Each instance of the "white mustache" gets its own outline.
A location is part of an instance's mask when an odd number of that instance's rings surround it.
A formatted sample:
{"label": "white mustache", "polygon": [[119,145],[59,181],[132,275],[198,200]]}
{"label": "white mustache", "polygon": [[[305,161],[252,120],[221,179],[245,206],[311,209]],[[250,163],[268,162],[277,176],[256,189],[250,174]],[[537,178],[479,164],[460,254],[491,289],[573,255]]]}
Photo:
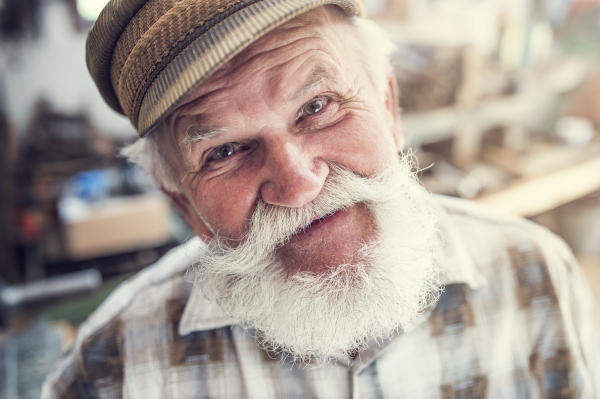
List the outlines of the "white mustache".
{"label": "white mustache", "polygon": [[394,195],[392,181],[403,178],[389,169],[372,177],[364,177],[343,166],[333,163],[329,163],[330,172],[319,195],[310,203],[298,208],[292,208],[269,204],[259,198],[249,224],[249,229],[245,236],[240,240],[243,245],[236,245],[228,240],[215,237],[209,246],[212,257],[206,261],[218,263],[223,262],[222,256],[230,257],[229,270],[242,275],[256,273],[255,269],[250,266],[257,257],[268,257],[279,247],[286,244],[293,236],[305,230],[316,220],[321,219],[338,211],[347,209],[358,203],[371,204],[384,201]]}

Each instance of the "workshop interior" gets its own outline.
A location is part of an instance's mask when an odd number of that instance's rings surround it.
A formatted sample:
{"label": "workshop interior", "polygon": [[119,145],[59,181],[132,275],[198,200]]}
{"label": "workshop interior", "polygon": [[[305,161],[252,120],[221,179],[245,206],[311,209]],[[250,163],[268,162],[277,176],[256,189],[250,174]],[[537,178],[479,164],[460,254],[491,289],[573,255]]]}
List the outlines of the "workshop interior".
{"label": "workshop interior", "polygon": [[[46,375],[75,338],[78,327],[119,284],[156,261],[169,250],[193,237],[193,232],[168,199],[154,186],[152,178],[120,157],[119,150],[139,137],[127,118],[114,112],[104,103],[85,65],[85,38],[107,0],[0,0],[0,398],[37,398]],[[597,299],[600,299],[600,30],[600,0],[365,0],[366,14],[387,31],[397,47],[392,57],[398,84],[405,152],[414,155],[421,184],[432,193],[465,198],[532,220],[565,239],[577,257]]]}

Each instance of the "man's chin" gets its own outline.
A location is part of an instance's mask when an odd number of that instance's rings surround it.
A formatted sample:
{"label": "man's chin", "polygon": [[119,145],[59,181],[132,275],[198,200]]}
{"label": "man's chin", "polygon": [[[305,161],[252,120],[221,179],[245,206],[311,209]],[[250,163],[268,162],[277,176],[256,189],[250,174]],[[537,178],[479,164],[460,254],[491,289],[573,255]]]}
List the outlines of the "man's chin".
{"label": "man's chin", "polygon": [[360,264],[364,268],[365,259],[362,253],[363,244],[352,245],[348,243],[338,243],[336,239],[326,242],[322,242],[312,243],[308,246],[297,244],[288,244],[278,249],[277,254],[278,264],[283,274],[288,277],[306,273],[324,276],[333,273],[348,273],[356,269]]}

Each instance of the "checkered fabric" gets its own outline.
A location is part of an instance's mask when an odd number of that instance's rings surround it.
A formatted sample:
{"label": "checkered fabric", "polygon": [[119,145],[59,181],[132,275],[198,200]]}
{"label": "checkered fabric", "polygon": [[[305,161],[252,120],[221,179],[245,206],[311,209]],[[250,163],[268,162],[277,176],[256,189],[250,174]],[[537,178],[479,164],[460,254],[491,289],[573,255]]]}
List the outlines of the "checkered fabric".
{"label": "checkered fabric", "polygon": [[197,238],[175,250],[119,288],[80,329],[76,343],[49,377],[42,398],[409,398],[474,399],[485,398],[544,398],[563,399],[600,397],[600,338],[594,314],[594,302],[589,289],[568,248],[544,229],[517,218],[499,216],[480,206],[459,200],[436,197],[448,213],[440,226],[445,239],[444,275],[446,288],[438,303],[405,331],[386,341],[371,344],[355,358],[319,367],[299,367],[278,355],[258,348],[253,332],[246,332],[207,300],[184,277],[187,267],[203,246]]}

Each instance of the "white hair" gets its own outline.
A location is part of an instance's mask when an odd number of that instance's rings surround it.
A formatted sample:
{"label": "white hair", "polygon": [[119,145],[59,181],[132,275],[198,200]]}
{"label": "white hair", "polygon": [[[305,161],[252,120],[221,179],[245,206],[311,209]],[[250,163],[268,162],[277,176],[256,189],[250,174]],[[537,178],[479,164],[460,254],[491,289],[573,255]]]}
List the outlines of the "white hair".
{"label": "white hair", "polygon": [[[389,77],[393,75],[393,70],[390,57],[396,47],[386,33],[373,21],[359,17],[345,17],[350,23],[355,35],[355,40],[351,41],[363,63],[367,73],[382,101],[385,101],[385,95]],[[135,142],[121,150],[121,155],[153,176],[156,185],[170,192],[181,192],[181,186],[176,174],[164,153],[160,151],[159,134],[165,134],[159,127],[144,138],[139,139]]]}
{"label": "white hair", "polygon": [[141,168],[152,176],[157,186],[163,189],[174,193],[181,192],[181,186],[176,173],[174,169],[171,165],[164,150],[160,150],[160,144],[158,140],[158,132],[155,131],[146,137],[138,139],[133,143],[121,149],[120,154],[130,162]]}

